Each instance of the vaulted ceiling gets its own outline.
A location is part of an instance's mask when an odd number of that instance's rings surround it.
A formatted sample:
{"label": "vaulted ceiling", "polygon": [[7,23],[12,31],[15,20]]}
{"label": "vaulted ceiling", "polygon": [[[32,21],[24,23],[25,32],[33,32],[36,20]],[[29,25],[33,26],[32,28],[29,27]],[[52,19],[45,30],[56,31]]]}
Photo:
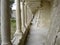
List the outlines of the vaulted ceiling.
{"label": "vaulted ceiling", "polygon": [[43,1],[50,2],[53,0],[26,0],[24,1],[28,3],[27,4],[31,9],[34,14],[41,6],[41,2]]}

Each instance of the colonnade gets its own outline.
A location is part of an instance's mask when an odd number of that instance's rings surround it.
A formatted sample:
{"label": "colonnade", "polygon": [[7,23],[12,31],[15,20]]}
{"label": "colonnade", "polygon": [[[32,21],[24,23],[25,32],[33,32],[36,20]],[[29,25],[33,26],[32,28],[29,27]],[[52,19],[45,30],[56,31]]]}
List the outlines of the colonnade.
{"label": "colonnade", "polygon": [[[10,20],[10,9],[9,0],[1,0],[1,41],[2,41],[1,45],[12,45],[11,40],[11,35],[10,37],[11,33]],[[25,12],[25,15],[24,12],[24,2],[22,0],[22,3],[19,1],[21,0],[16,0],[16,30],[15,34],[23,34],[25,32],[23,31],[25,28],[26,25],[27,27],[27,12]],[[22,8],[21,7],[20,2],[22,4]],[[27,6],[26,4],[25,7]],[[25,9],[26,10],[27,10],[27,8]]]}

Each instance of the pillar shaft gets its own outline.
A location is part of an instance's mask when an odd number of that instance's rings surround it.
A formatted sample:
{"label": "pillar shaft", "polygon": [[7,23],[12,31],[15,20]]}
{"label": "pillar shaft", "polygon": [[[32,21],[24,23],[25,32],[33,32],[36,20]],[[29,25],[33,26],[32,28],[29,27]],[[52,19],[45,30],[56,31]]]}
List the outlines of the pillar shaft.
{"label": "pillar shaft", "polygon": [[19,33],[22,32],[21,29],[21,15],[20,4],[20,0],[16,0],[16,30],[17,34],[19,31]]}
{"label": "pillar shaft", "polygon": [[22,21],[21,19],[22,23],[22,30],[24,33],[25,25],[25,20],[24,9],[24,2],[21,2],[22,7],[21,10],[21,17]]}
{"label": "pillar shaft", "polygon": [[25,26],[27,26],[27,4],[25,2]]}
{"label": "pillar shaft", "polygon": [[21,23],[21,13],[20,4],[20,0],[15,0],[16,4],[16,33],[15,31],[14,37],[12,41],[13,45],[18,45],[19,44],[22,37],[23,32],[22,34]]}
{"label": "pillar shaft", "polygon": [[11,45],[10,36],[10,14],[9,9],[10,11],[9,6],[9,0],[1,0],[1,36],[2,40],[1,38],[2,42],[1,45]]}

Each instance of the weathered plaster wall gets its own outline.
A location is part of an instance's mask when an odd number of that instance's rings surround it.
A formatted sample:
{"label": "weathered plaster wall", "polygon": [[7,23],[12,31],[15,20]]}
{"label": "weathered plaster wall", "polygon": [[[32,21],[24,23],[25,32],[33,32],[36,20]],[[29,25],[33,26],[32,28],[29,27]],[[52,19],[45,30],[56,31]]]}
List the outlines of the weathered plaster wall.
{"label": "weathered plaster wall", "polygon": [[50,25],[51,19],[51,4],[45,1],[43,1],[42,5],[38,11],[37,11],[35,15],[38,16],[39,19],[37,19],[38,23],[37,21],[38,24],[37,24],[39,28],[41,28],[45,30],[45,34],[43,38],[44,38],[46,43],[47,38]]}
{"label": "weathered plaster wall", "polygon": [[49,28],[51,16],[51,5],[49,3],[45,2],[43,2],[42,5],[42,7],[37,11],[35,15],[38,16],[39,20],[39,23],[38,23],[41,28],[41,26],[44,27]]}
{"label": "weathered plaster wall", "polygon": [[[60,23],[60,0],[54,0],[52,6],[53,4],[51,13],[52,17],[51,24],[49,30],[48,36],[47,40],[46,45],[60,45],[60,39],[59,41],[60,38],[59,33]],[[57,37],[57,35],[58,33],[59,35],[58,35]]]}

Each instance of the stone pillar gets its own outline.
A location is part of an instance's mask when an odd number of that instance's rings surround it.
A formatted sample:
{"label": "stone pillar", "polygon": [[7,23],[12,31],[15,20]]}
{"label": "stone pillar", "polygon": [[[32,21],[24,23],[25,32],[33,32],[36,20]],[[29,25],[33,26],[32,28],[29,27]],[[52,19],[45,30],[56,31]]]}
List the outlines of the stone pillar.
{"label": "stone pillar", "polygon": [[24,2],[22,0],[21,4],[22,8],[21,9],[21,15],[22,27],[22,31],[25,32],[25,19],[24,8]]}
{"label": "stone pillar", "polygon": [[27,5],[25,1],[25,25],[27,28]]}
{"label": "stone pillar", "polygon": [[21,17],[21,11],[20,7],[21,9],[20,4],[20,0],[15,0],[16,4],[16,33],[15,31],[14,37],[12,41],[12,44],[14,45],[18,45],[19,44],[23,34],[21,27],[21,20],[22,22]]}
{"label": "stone pillar", "polygon": [[11,45],[10,36],[10,28],[11,30],[10,25],[10,14],[9,10],[10,12],[9,4],[9,0],[1,0],[1,38],[2,42],[1,45]]}
{"label": "stone pillar", "polygon": [[22,33],[21,26],[21,15],[20,4],[20,0],[16,0],[16,30],[15,34],[20,33],[18,34]]}

